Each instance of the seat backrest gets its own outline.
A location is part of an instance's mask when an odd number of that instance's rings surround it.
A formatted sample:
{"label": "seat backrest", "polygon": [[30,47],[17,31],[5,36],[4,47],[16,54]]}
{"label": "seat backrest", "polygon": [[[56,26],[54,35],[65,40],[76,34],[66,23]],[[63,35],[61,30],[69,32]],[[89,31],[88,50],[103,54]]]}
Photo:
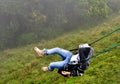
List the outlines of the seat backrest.
{"label": "seat backrest", "polygon": [[79,47],[78,51],[79,53],[80,62],[81,62],[86,59],[93,56],[94,51],[92,47],[87,44],[80,44]]}
{"label": "seat backrest", "polygon": [[78,68],[79,67],[81,68],[79,69],[86,70],[89,65],[89,60],[88,60],[84,62],[82,61],[93,56],[94,49],[90,46],[87,44],[81,44],[79,45],[78,54],[79,60],[74,62],[74,61],[71,62],[67,64],[64,68],[64,70],[68,71],[77,70]]}

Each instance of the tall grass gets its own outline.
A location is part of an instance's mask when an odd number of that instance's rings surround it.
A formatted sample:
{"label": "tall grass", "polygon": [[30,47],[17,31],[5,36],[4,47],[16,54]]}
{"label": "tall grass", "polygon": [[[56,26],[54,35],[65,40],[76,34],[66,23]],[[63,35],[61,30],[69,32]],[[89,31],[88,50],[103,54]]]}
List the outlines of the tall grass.
{"label": "tall grass", "polygon": [[[52,84],[50,83],[55,84],[119,84],[120,82],[120,61],[119,63],[120,57],[120,47],[118,47],[115,49],[114,49],[111,51],[101,55],[99,57],[92,59],[91,58],[91,63],[89,68],[88,69],[82,77],[71,77],[65,78],[58,74],[57,73],[57,69],[56,69],[52,72],[47,72],[45,73],[41,71],[41,67],[49,65],[50,62],[61,60],[57,55],[50,55],[43,58],[41,58],[35,57],[38,55],[33,51],[33,47],[36,46],[37,46],[41,49],[46,48],[61,47],[66,49],[70,49],[75,48],[81,43],[88,43],[100,37],[114,29],[118,27],[120,27],[120,16],[118,16],[108,21],[102,23],[104,24],[101,24],[93,28],[86,30],[79,30],[69,33],[58,38],[50,41],[43,41],[39,43],[33,44],[23,47],[16,48],[0,52],[0,84]],[[100,51],[117,43],[120,43],[120,33],[118,32],[117,32],[99,42],[98,42],[94,45],[93,46],[95,50],[95,54]]]}

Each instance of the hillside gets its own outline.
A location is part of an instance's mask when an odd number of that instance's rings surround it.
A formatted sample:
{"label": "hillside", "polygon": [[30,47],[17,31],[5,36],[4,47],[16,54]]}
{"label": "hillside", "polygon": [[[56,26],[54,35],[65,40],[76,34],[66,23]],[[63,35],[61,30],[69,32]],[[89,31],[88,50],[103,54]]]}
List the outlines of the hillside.
{"label": "hillside", "polygon": [[[43,41],[39,43],[28,45],[28,46],[11,49],[0,52],[0,84],[52,84],[50,83],[55,84],[119,84],[120,82],[120,61],[119,63],[120,57],[120,47],[118,47],[115,49],[114,49],[111,51],[101,55],[98,57],[91,59],[91,63],[89,68],[88,69],[82,77],[73,77],[65,78],[58,74],[57,75],[57,70],[56,70],[52,72],[43,73],[41,70],[41,67],[47,65],[51,62],[60,60],[60,58],[55,55],[56,56],[52,56],[41,58],[36,58],[37,54],[33,51],[33,47],[36,46],[37,46],[42,49],[45,48],[61,47],[66,49],[70,49],[74,48],[80,44],[81,43],[89,43],[92,41],[93,41],[116,28],[120,27],[120,16],[116,16],[118,17],[111,18],[110,20],[106,21],[101,24],[98,25],[93,28],[82,30],[77,30],[73,32],[69,33],[58,38],[50,41]],[[120,34],[118,31],[110,36],[93,45],[95,52],[96,53],[117,43],[120,43]]]}

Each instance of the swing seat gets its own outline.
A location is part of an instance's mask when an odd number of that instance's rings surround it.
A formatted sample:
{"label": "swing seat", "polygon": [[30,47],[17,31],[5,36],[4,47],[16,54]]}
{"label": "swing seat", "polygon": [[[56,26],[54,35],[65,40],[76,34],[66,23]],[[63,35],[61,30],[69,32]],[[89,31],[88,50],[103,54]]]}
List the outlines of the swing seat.
{"label": "swing seat", "polygon": [[[80,44],[78,50],[78,54],[72,56],[70,62],[63,68],[67,71],[77,70],[78,68],[82,70],[86,70],[89,65],[90,64],[89,59],[90,58],[93,56],[94,50],[92,47],[87,44]],[[88,59],[88,60],[87,61],[87,59]]]}

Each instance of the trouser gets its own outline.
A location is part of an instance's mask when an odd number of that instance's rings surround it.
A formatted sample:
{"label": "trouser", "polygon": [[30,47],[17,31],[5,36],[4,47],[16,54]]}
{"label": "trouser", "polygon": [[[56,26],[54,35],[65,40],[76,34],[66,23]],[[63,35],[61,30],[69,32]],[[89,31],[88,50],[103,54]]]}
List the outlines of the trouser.
{"label": "trouser", "polygon": [[59,69],[63,69],[65,65],[67,65],[69,62],[73,54],[73,53],[67,50],[60,48],[56,47],[56,48],[49,49],[45,49],[44,53],[46,54],[44,55],[57,54],[63,59],[62,61],[54,62],[50,63],[48,67],[48,70],[51,71],[55,69],[55,68]]}

